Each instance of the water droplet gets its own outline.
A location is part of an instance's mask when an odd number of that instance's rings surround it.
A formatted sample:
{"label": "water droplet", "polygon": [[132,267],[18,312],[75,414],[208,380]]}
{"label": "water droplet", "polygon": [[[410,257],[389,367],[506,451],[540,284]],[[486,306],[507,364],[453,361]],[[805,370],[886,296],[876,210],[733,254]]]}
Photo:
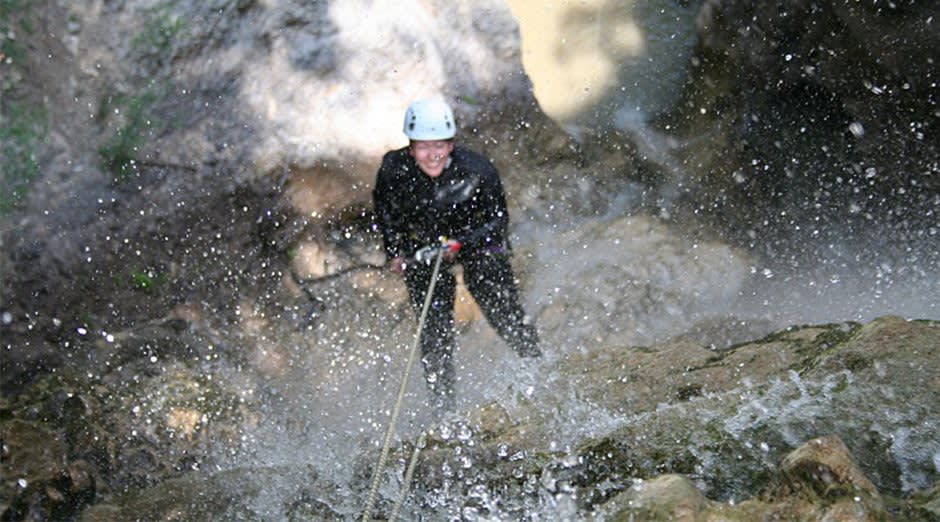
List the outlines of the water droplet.
{"label": "water droplet", "polygon": [[856,121],[851,123],[849,127],[850,132],[857,138],[861,138],[865,134],[865,130],[861,122]]}

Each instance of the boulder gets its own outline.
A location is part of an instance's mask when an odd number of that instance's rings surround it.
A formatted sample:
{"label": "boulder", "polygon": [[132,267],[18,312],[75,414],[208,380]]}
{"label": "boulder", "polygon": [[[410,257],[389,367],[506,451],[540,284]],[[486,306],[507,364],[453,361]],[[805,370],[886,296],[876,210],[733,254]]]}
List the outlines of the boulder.
{"label": "boulder", "polygon": [[723,503],[708,500],[691,480],[682,475],[666,474],[647,480],[640,480],[603,506],[604,519],[614,521],[642,520],[657,521],[743,520],[834,520],[860,522],[885,520],[890,519],[877,490],[860,471],[840,439],[836,437],[821,437],[807,442],[785,457],[775,478],[786,484],[787,489],[734,503]]}
{"label": "boulder", "polygon": [[811,498],[819,498],[829,501],[850,498],[856,503],[863,503],[869,508],[865,511],[883,511],[883,502],[877,489],[852,459],[848,449],[838,437],[820,437],[809,441],[786,456],[779,467],[784,482],[783,488]]}
{"label": "boulder", "polygon": [[612,510],[608,520],[636,520],[663,521],[670,520],[690,522],[701,519],[702,514],[709,502],[690,480],[680,475],[665,474],[646,481],[641,481],[611,501],[611,504],[619,504],[624,507]]}
{"label": "boulder", "polygon": [[81,511],[95,500],[96,492],[94,472],[91,466],[86,462],[79,460],[70,463],[66,469],[49,478],[39,480],[28,484],[23,480],[22,490],[18,491],[2,514],[2,521],[73,520]]}

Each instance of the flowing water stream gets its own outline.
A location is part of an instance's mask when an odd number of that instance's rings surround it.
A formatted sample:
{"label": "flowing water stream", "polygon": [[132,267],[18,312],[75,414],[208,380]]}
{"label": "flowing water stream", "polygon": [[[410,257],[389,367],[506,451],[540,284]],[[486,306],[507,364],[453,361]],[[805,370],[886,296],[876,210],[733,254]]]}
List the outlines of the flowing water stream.
{"label": "flowing water stream", "polygon": [[[518,360],[482,320],[461,327],[457,355],[459,408],[462,412],[495,400],[510,409],[520,401],[544,401],[556,436],[544,450],[561,450],[584,438],[607,433],[637,420],[629,415],[616,414],[580,399],[577,390],[557,387],[557,376],[545,372],[552,362],[606,343],[645,344],[681,334],[698,322],[716,319],[758,325],[743,334],[757,336],[788,324],[867,320],[888,313],[933,319],[938,316],[937,255],[886,251],[879,263],[868,262],[866,248],[826,244],[792,273],[724,245],[695,243],[643,222],[623,221],[638,194],[610,194],[609,212],[598,218],[557,217],[552,221],[514,215],[514,231],[529,311],[539,320],[548,357],[537,364]],[[267,415],[237,455],[221,456],[222,467],[241,468],[310,465],[331,481],[347,489],[330,502],[333,510],[353,517],[362,507],[362,461],[378,454],[416,323],[408,310],[368,298],[329,310],[310,329],[276,331],[269,340],[286,363],[263,387],[246,383],[246,393],[257,395]],[[597,1],[589,2],[509,2],[522,20],[524,59],[542,106],[575,134],[584,126],[613,127],[634,137],[649,156],[669,163],[668,140],[644,125],[650,116],[669,108],[679,94],[694,41],[693,19],[697,3]],[[554,520],[575,517],[577,509],[570,494],[543,494],[538,502],[520,506],[485,489],[474,492],[476,508],[466,510],[454,495],[423,500],[454,519],[509,520],[522,510],[530,520]],[[795,427],[814,410],[800,390],[809,385],[797,377],[779,384],[770,395],[756,394],[741,415],[725,420],[728,433],[745,433],[753,411],[770,411]],[[440,420],[424,407],[427,397],[419,364],[413,369],[398,430],[400,439],[413,439]],[[277,518],[284,501],[273,486],[256,509]],[[389,480],[379,491],[386,502],[394,499],[400,485]],[[404,463],[392,461],[390,474],[400,476]],[[296,478],[280,475],[279,481],[303,480],[302,472]],[[806,434],[795,429],[792,444]],[[337,295],[349,290],[340,280]]]}

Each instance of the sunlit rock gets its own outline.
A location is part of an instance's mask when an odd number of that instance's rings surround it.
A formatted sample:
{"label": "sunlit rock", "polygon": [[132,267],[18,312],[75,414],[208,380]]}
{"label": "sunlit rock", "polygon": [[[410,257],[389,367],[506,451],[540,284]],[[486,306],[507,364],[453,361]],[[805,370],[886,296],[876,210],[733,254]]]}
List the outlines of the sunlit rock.
{"label": "sunlit rock", "polygon": [[679,521],[693,521],[702,519],[702,514],[709,502],[690,480],[682,476],[666,474],[647,481],[639,482],[610,502],[622,505],[619,509],[611,510],[608,520],[615,521],[639,520],[660,521],[672,520]]}
{"label": "sunlit rock", "polygon": [[335,256],[331,256],[329,251],[318,243],[311,241],[300,242],[296,247],[292,263],[292,268],[299,277],[303,279],[321,277],[330,273],[331,265],[335,265],[337,260]]}
{"label": "sunlit rock", "polygon": [[833,501],[849,498],[857,505],[863,503],[863,510],[875,519],[877,513],[883,511],[883,503],[878,491],[853,460],[848,449],[838,437],[821,437],[809,441],[786,456],[779,467],[784,480],[783,487],[788,488],[796,494]]}
{"label": "sunlit rock", "polygon": [[167,427],[175,433],[184,438],[192,439],[200,425],[206,419],[203,413],[198,410],[189,408],[172,407],[167,415],[166,422]]}
{"label": "sunlit rock", "polygon": [[857,467],[847,449],[837,437],[821,437],[807,442],[785,457],[774,479],[779,485],[758,496],[733,503],[722,503],[707,499],[690,479],[683,476],[666,474],[648,480],[638,481],[604,505],[602,509],[606,520],[643,520],[656,521],[679,520],[753,520],[768,519],[791,520],[832,520],[864,522],[889,519],[878,491]]}

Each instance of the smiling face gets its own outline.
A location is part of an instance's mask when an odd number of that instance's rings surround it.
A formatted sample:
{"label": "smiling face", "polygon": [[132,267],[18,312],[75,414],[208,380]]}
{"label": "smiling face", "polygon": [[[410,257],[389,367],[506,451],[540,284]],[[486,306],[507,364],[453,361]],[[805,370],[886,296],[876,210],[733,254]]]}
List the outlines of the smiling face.
{"label": "smiling face", "polygon": [[440,176],[447,164],[447,161],[454,147],[453,141],[449,140],[435,140],[431,141],[412,141],[409,151],[421,170],[429,177],[434,178]]}

